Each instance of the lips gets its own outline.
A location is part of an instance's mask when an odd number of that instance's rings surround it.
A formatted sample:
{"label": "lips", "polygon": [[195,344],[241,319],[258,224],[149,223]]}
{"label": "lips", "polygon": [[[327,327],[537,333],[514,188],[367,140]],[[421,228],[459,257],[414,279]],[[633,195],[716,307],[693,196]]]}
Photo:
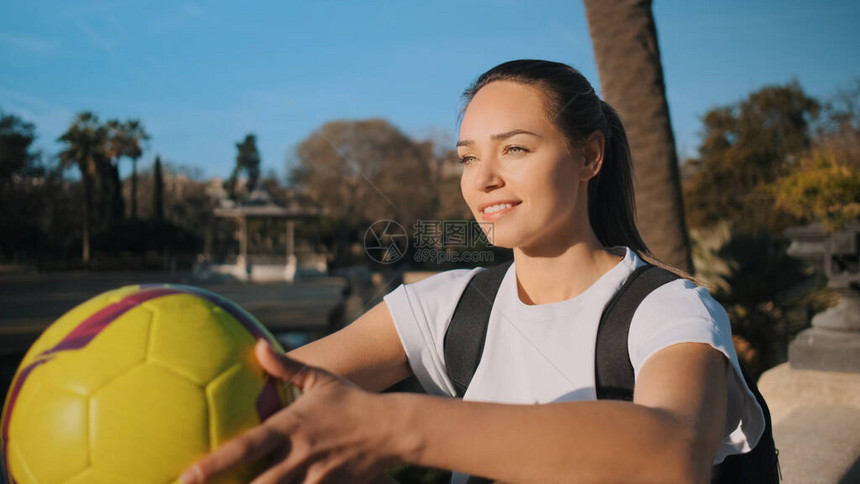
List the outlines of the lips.
{"label": "lips", "polygon": [[507,204],[516,205],[522,202],[514,199],[509,199],[507,200],[498,200],[491,202],[481,204],[478,208],[480,212],[484,213],[487,208],[493,207],[497,205],[502,205]]}
{"label": "lips", "polygon": [[[485,221],[492,221],[497,219],[516,208],[521,202],[516,200],[502,200],[484,204],[483,203],[480,207],[481,218]],[[487,212],[486,209],[493,210],[492,212]],[[510,204],[510,208],[506,206]]]}

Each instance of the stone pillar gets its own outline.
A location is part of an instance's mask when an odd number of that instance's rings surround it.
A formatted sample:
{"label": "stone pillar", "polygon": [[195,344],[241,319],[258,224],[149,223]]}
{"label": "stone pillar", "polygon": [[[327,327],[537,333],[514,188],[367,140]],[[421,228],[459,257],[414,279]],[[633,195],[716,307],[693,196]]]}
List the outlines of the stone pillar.
{"label": "stone pillar", "polygon": [[789,345],[789,360],[792,368],[827,371],[860,373],[860,272],[858,268],[860,255],[860,222],[854,221],[837,232],[827,233],[817,224],[789,229],[785,234],[793,241],[788,251],[790,255],[803,259],[814,264],[828,278],[828,286],[841,296],[837,305],[812,318],[812,327],[800,333]]}
{"label": "stone pillar", "polygon": [[295,275],[297,268],[297,259],[294,252],[295,243],[294,239],[295,235],[295,222],[291,219],[286,219],[286,256],[285,279],[290,282],[294,281]]}
{"label": "stone pillar", "polygon": [[241,279],[248,280],[250,279],[251,271],[251,265],[248,256],[247,219],[243,213],[238,216],[239,228],[239,244],[240,246],[236,264],[238,274],[242,274]]}
{"label": "stone pillar", "polygon": [[239,258],[245,259],[247,255],[247,226],[245,217],[243,215],[239,215],[237,219],[239,227],[238,226],[239,246]]}
{"label": "stone pillar", "polygon": [[294,256],[294,221],[289,219],[286,222],[286,250],[288,259]]}

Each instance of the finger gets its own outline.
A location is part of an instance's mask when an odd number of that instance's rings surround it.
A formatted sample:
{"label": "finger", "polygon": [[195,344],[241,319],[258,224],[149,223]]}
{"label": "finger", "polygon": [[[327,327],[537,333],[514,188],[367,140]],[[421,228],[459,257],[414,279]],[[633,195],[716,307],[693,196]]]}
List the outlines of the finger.
{"label": "finger", "polygon": [[266,426],[260,425],[229,441],[188,468],[180,477],[180,482],[184,484],[198,484],[209,480],[225,472],[242,463],[257,460],[268,454],[280,444],[282,440],[278,434]]}
{"label": "finger", "polygon": [[275,452],[270,455],[269,458],[268,467],[273,467],[280,464],[288,458],[291,449],[287,446],[283,446],[278,448]]}
{"label": "finger", "polygon": [[250,484],[267,484],[303,482],[302,476],[304,475],[305,469],[295,464],[285,460],[268,469],[253,480]]}
{"label": "finger", "polygon": [[283,354],[275,350],[265,339],[259,339],[255,348],[257,358],[264,370],[270,374],[294,385],[303,390],[308,386],[312,385],[316,375],[319,370],[287,357]]}

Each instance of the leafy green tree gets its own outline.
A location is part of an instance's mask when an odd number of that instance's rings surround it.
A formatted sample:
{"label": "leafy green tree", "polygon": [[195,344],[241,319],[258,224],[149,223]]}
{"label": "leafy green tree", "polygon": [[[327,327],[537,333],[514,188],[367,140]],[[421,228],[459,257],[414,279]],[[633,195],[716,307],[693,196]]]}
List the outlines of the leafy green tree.
{"label": "leafy green tree", "polygon": [[62,168],[74,166],[79,170],[83,187],[82,248],[82,260],[86,263],[90,263],[91,251],[91,237],[94,190],[105,171],[104,166],[110,164],[105,148],[108,137],[107,129],[100,123],[97,116],[91,112],[85,111],[77,114],[71,125],[58,141],[67,146],[60,154],[60,162]]}
{"label": "leafy green tree", "polygon": [[852,87],[839,90],[835,96],[824,104],[823,119],[817,127],[812,149],[803,155],[794,170],[779,179],[772,185],[777,207],[807,222],[820,221],[826,230],[838,230],[847,222],[860,217],[860,79],[856,79]]}
{"label": "leafy green tree", "polygon": [[809,324],[810,317],[835,302],[832,293],[826,289],[824,279],[786,254],[788,243],[783,234],[784,228],[817,218],[834,227],[858,215],[860,204],[860,178],[857,171],[859,160],[850,153],[860,140],[859,119],[849,103],[823,103],[806,95],[796,81],[783,86],[771,86],[760,89],[738,103],[713,109],[704,116],[704,135],[699,158],[691,161],[691,173],[685,181],[685,199],[694,242],[694,254],[699,276],[711,284],[711,292],[729,313],[739,356],[747,361],[753,373],[757,374],[785,360],[788,339]]}
{"label": "leafy green tree", "polygon": [[[120,225],[126,229],[113,232],[113,246],[143,255],[147,251],[160,251],[165,258],[164,264],[170,264],[170,257],[178,255],[178,264],[190,263],[189,255],[203,250],[203,238],[212,221],[214,202],[206,192],[207,183],[201,180],[201,171],[186,167],[176,167],[159,155],[157,163],[153,162],[149,167],[139,173],[138,186],[138,219],[127,219]],[[131,192],[131,181],[128,177],[124,182],[124,193],[129,197]]]}
{"label": "leafy green tree", "polygon": [[711,226],[722,220],[728,221],[736,228],[754,231],[764,229],[779,237],[784,228],[797,223],[797,219],[775,208],[774,195],[767,187],[796,168],[800,158],[812,144],[811,123],[818,118],[821,107],[819,101],[806,95],[798,83],[794,81],[784,86],[771,86],[763,88],[737,103],[711,110],[704,117],[704,135],[697,159],[689,160],[691,174],[684,182],[684,198],[690,227]]}
{"label": "leafy green tree", "polygon": [[130,119],[123,122],[116,119],[112,119],[107,122],[108,136],[108,155],[118,163],[122,157],[128,157],[132,162],[131,211],[131,219],[137,219],[137,161],[142,156],[144,145],[150,138],[143,124],[137,119]]}
{"label": "leafy green tree", "polygon": [[845,154],[834,150],[816,149],[802,159],[798,169],[776,181],[773,186],[775,193],[776,206],[807,221],[819,220],[827,230],[838,230],[847,222],[860,217],[860,170],[857,166],[858,161],[852,162]]}
{"label": "leafy green tree", "polygon": [[236,164],[230,177],[225,183],[225,187],[231,199],[237,200],[237,184],[239,175],[244,172],[248,178],[245,192],[250,193],[256,186],[260,176],[260,167],[261,159],[256,144],[256,139],[254,134],[248,134],[242,142],[236,144],[237,149]]}
{"label": "leafy green tree", "polygon": [[11,184],[16,176],[36,176],[44,174],[44,168],[39,164],[40,154],[32,150],[32,145],[36,138],[35,127],[32,123],[23,120],[17,116],[0,112],[0,191],[6,185]]}
{"label": "leafy green tree", "polygon": [[38,245],[38,241],[43,239],[40,223],[45,209],[44,199],[47,194],[46,170],[41,164],[41,154],[33,150],[33,143],[36,138],[35,126],[15,115],[0,112],[0,235],[0,257],[8,259],[21,259],[31,257]]}
{"label": "leafy green tree", "polygon": [[[60,154],[60,166],[64,169],[75,165],[81,175],[84,199],[82,242],[83,250],[83,260],[89,263],[93,242],[99,234],[102,242],[109,244],[118,222],[125,217],[125,206],[118,166],[121,159],[128,156],[133,162],[133,193],[136,189],[136,161],[142,154],[142,145],[149,137],[140,121],[135,119],[124,121],[112,119],[102,124],[94,113],[86,111],[77,114],[68,130],[58,140],[66,146]],[[132,196],[132,214],[136,215],[136,197]]]}
{"label": "leafy green tree", "polygon": [[98,170],[96,198],[96,216],[94,227],[100,242],[110,242],[110,233],[116,229],[116,224],[124,218],[125,208],[125,203],[122,193],[118,164],[117,160],[112,158],[106,146],[105,153],[105,162],[98,165]]}
{"label": "leafy green tree", "polygon": [[40,266],[52,267],[55,262],[69,260],[75,252],[80,253],[81,190],[81,184],[66,180],[52,159],[44,160],[42,153],[33,149],[33,143],[37,137],[35,126],[15,115],[0,113],[0,198],[0,258],[21,263],[34,263]]}

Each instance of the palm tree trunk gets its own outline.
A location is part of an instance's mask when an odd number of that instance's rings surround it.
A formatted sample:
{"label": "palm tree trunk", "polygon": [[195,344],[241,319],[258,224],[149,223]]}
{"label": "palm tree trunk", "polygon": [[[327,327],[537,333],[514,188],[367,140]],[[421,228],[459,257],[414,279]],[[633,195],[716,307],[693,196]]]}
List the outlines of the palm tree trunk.
{"label": "palm tree trunk", "polygon": [[82,179],[84,190],[83,224],[82,231],[82,259],[84,264],[89,265],[90,261],[90,235],[92,200],[92,184],[87,173],[83,173]]}
{"label": "palm tree trunk", "polygon": [[660,260],[689,271],[693,270],[688,235],[684,216],[678,162],[666,97],[655,24],[653,19],[650,0],[584,0],[603,98],[618,111],[625,125],[635,170],[635,188],[637,211],[637,225],[646,244]]}
{"label": "palm tree trunk", "polygon": [[132,158],[132,176],[131,199],[131,216],[132,220],[137,220],[137,180],[136,165],[137,159]]}

